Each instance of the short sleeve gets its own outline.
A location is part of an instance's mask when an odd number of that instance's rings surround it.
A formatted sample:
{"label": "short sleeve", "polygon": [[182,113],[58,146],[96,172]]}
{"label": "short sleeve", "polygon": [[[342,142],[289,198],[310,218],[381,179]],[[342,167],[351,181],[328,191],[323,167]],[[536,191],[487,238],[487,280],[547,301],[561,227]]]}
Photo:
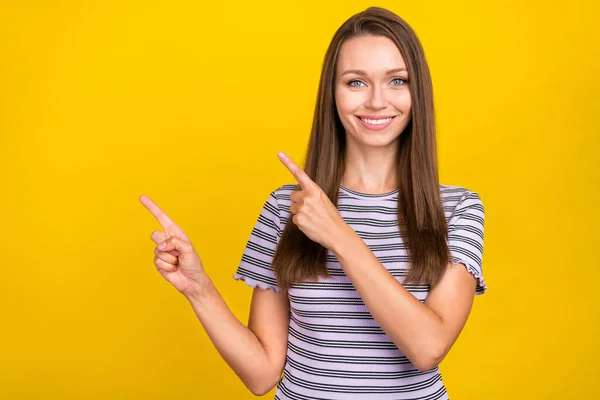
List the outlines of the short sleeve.
{"label": "short sleeve", "polygon": [[453,263],[461,263],[465,265],[467,269],[477,280],[476,290],[475,294],[480,295],[487,291],[483,276],[482,263],[484,232],[484,208],[478,193],[467,191],[462,197],[451,216],[448,224],[449,234],[449,239],[450,261]]}
{"label": "short sleeve", "polygon": [[250,287],[258,287],[262,289],[272,289],[276,292],[280,292],[271,263],[273,259],[279,238],[281,234],[280,215],[277,200],[275,196],[275,192],[272,192],[264,204],[248,240],[239,265],[233,279],[245,281]]}

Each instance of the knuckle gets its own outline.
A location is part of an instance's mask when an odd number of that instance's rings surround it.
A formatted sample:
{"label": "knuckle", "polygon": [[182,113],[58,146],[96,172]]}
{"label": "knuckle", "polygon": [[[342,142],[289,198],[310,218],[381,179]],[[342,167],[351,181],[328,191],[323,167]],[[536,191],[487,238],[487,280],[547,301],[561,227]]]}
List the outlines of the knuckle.
{"label": "knuckle", "polygon": [[162,252],[158,254],[159,259],[160,259],[165,262],[170,263],[172,263],[172,256],[171,256],[167,253]]}
{"label": "knuckle", "polygon": [[157,268],[162,270],[169,271],[174,271],[175,267],[176,268],[173,264],[166,261],[160,258],[156,257],[154,263]]}
{"label": "knuckle", "polygon": [[166,255],[169,254],[162,251],[157,248],[154,249],[154,254],[155,254],[157,258],[165,261],[169,261],[168,260]]}

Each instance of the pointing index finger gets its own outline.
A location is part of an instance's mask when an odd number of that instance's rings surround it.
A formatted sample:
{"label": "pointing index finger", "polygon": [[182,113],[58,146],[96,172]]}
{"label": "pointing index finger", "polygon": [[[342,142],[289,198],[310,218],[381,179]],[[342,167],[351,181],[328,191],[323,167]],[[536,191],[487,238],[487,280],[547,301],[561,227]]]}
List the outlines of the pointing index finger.
{"label": "pointing index finger", "polygon": [[154,216],[167,233],[175,231],[181,232],[181,229],[170,219],[166,213],[147,196],[142,195],[139,199],[140,201]]}
{"label": "pointing index finger", "polygon": [[307,190],[312,189],[315,184],[310,178],[299,166],[294,163],[295,162],[281,151],[278,155],[281,161],[292,174],[300,185],[302,189]]}

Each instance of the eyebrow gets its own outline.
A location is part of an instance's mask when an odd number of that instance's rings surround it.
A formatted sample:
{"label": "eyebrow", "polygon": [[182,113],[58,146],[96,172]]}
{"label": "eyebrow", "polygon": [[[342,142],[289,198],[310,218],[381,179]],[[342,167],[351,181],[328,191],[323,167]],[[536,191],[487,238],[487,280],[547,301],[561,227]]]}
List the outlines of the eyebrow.
{"label": "eyebrow", "polygon": [[[367,73],[363,70],[347,70],[340,75],[341,76],[352,73],[356,74],[361,75],[367,75]],[[407,69],[403,67],[399,68],[397,68],[388,70],[386,71],[386,75],[387,75],[403,71],[407,71]]]}

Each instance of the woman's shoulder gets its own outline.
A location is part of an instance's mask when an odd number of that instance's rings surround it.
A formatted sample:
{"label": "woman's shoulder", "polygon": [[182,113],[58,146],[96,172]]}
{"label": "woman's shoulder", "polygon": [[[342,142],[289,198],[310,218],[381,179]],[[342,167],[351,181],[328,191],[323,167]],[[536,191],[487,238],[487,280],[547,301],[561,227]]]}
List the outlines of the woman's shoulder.
{"label": "woman's shoulder", "polygon": [[471,204],[483,207],[479,193],[471,189],[461,186],[439,184],[440,188],[442,203],[446,211],[451,211],[456,209],[460,206]]}
{"label": "woman's shoulder", "polygon": [[291,202],[290,198],[290,194],[294,191],[300,190],[300,186],[297,184],[288,183],[279,186],[275,188],[271,193],[277,200],[279,202],[284,203]]}
{"label": "woman's shoulder", "polygon": [[293,191],[300,190],[300,184],[287,183],[276,187],[273,191],[273,193],[277,195],[285,195],[289,196],[289,194]]}
{"label": "woman's shoulder", "polygon": [[269,197],[269,201],[273,206],[277,208],[279,213],[289,211],[289,206],[290,208],[292,202],[290,198],[291,193],[294,191],[300,190],[300,186],[297,184],[293,184],[289,183],[274,187],[271,191]]}

